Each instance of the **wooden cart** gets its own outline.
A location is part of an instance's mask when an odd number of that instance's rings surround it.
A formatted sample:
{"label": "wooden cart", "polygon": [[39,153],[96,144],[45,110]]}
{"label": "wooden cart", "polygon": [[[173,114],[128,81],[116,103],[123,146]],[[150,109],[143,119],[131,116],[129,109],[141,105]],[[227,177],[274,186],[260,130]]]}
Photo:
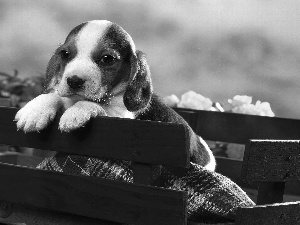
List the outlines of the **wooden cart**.
{"label": "wooden cart", "polygon": [[[154,187],[150,186],[152,170],[152,165],[163,165],[182,168],[188,168],[189,160],[184,128],[180,125],[155,122],[102,117],[94,119],[87,127],[70,133],[62,133],[57,129],[58,120],[43,132],[26,134],[16,130],[14,119],[17,108],[0,107],[0,143],[15,146],[21,146],[58,151],[80,155],[99,157],[107,157],[134,161],[133,169],[134,183],[127,183],[91,177],[70,175],[57,172],[39,170],[34,168],[15,165],[6,162],[34,165],[36,160],[21,154],[0,157],[4,163],[0,163],[0,223],[7,224],[143,224],[200,224],[187,221],[186,212],[187,193],[183,191],[178,191]],[[176,109],[189,123],[194,130],[206,140],[218,141],[247,144],[244,161],[240,161],[223,158],[217,158],[217,171],[229,177],[242,186],[254,188],[258,185],[258,206],[238,209],[236,224],[300,224],[300,207],[298,202],[275,204],[281,202],[286,182],[298,179],[300,173],[299,162],[300,153],[299,142],[290,140],[300,140],[300,120],[274,118],[224,113],[180,109]],[[299,194],[298,184],[286,185],[286,190],[293,194]],[[269,141],[269,139],[285,140],[287,141]],[[243,180],[253,184],[244,184]]]}

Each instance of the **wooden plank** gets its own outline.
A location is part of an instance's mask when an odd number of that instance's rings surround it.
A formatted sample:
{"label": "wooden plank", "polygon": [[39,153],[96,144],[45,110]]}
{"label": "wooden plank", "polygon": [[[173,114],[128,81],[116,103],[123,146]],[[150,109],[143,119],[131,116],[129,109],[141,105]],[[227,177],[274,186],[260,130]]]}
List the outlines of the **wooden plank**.
{"label": "wooden plank", "polygon": [[290,203],[274,204],[271,205],[257,206],[241,208],[238,209],[237,214],[236,225],[259,225],[282,224],[286,225],[290,224],[293,225],[300,224],[300,202],[294,202]]}
{"label": "wooden plank", "polygon": [[35,156],[29,155],[23,153],[15,152],[11,152],[7,151],[9,152],[0,153],[0,162],[5,163],[24,166],[31,167],[35,168],[41,161],[42,163],[43,158]]}
{"label": "wooden plank", "polygon": [[[75,215],[58,213],[56,212],[46,211],[35,209],[28,208],[19,204],[18,205],[14,204],[14,211],[11,217],[4,219],[0,219],[0,224],[11,225],[54,225],[52,224],[59,225],[122,225],[119,223],[113,222],[88,218]],[[188,221],[187,225],[211,225],[207,223],[200,223],[192,221]],[[234,225],[234,223],[213,223],[213,225]]]}
{"label": "wooden plank", "polygon": [[235,223],[201,223],[192,221],[188,221],[188,225],[235,225]]}
{"label": "wooden plank", "polygon": [[151,185],[153,179],[152,175],[153,169],[152,165],[148,164],[138,163],[133,163],[132,165],[133,175],[133,179],[134,183],[147,185]]}
{"label": "wooden plank", "polygon": [[242,179],[246,182],[268,182],[266,181],[275,182],[280,182],[293,181],[300,180],[300,162],[299,158],[300,152],[299,141],[290,141],[268,140],[252,140],[246,146],[244,158],[244,162],[242,168]]}
{"label": "wooden plank", "polygon": [[9,217],[12,213],[12,203],[8,202],[9,201],[0,200],[0,216],[1,218],[5,218]]}
{"label": "wooden plank", "polygon": [[[228,177],[239,185],[243,187],[249,187],[247,188],[257,189],[258,187],[257,182],[250,183],[246,183],[242,180],[241,176],[241,172],[242,166],[243,161],[241,160],[232,159],[223,157],[216,157],[217,167],[216,166],[216,171]],[[286,182],[285,187],[285,193],[288,194],[295,195],[299,195],[300,197],[300,183],[299,181],[297,182]]]}
{"label": "wooden plank", "polygon": [[0,218],[0,224],[15,225],[54,225],[52,224],[59,225],[121,225],[120,223],[102,220],[80,216],[72,214],[42,210],[37,208],[31,207],[27,207],[21,204],[13,204],[13,212],[10,217],[6,218]]}
{"label": "wooden plank", "polygon": [[283,202],[283,198],[285,186],[285,183],[283,182],[261,182],[260,184],[259,182],[258,189],[257,204],[260,205],[266,204],[281,203]]}
{"label": "wooden plank", "polygon": [[99,157],[103,156],[111,158],[123,159],[132,161],[180,167],[189,167],[189,151],[186,140],[186,132],[183,126],[179,124],[163,123],[159,122],[103,117],[96,118],[84,128],[68,133],[62,133],[57,129],[59,117],[45,130],[38,133],[36,132],[25,134],[21,131],[17,131],[15,122],[13,120],[18,109],[14,108],[0,108],[0,143],[12,145],[57,151],[61,151],[73,154],[79,154],[89,156]]}
{"label": "wooden plank", "polygon": [[174,110],[182,116],[194,131],[196,131],[197,127],[197,125],[198,113],[192,110],[188,110],[176,108],[173,108]]}
{"label": "wooden plank", "polygon": [[5,163],[13,164],[16,165],[18,161],[18,158],[16,153],[14,152],[3,152],[5,153],[0,153],[0,162]]}
{"label": "wooden plank", "polygon": [[285,185],[285,194],[296,195],[300,196],[300,182],[286,182]]}
{"label": "wooden plank", "polygon": [[295,140],[300,139],[300,120],[274,117],[268,117],[233,113],[223,112],[217,112],[197,110],[183,109],[178,108],[174,110],[180,114],[186,114],[186,112],[193,112],[197,114],[197,127],[196,131],[204,140],[220,141],[234,143],[245,144],[248,139],[279,139],[286,140],[284,139]]}
{"label": "wooden plank", "polygon": [[28,155],[20,153],[19,153],[16,155],[17,159],[17,163],[16,165],[24,166],[29,167],[35,168],[36,166],[44,160],[44,158],[35,156],[33,155]]}
{"label": "wooden plank", "polygon": [[23,167],[19,167],[0,163],[0,198],[10,202],[30,205],[36,207],[57,211],[75,214],[82,216],[132,224],[186,224],[186,210],[187,192],[158,188],[147,186],[114,181],[110,180],[84,176],[79,176],[69,175],[57,172],[41,170]]}
{"label": "wooden plank", "polygon": [[[256,203],[257,199],[258,191],[257,189],[247,188],[243,187],[242,189],[246,192],[249,197]],[[283,196],[283,202],[293,202],[300,201],[300,196],[298,195],[291,195],[286,193],[286,190],[285,193]]]}

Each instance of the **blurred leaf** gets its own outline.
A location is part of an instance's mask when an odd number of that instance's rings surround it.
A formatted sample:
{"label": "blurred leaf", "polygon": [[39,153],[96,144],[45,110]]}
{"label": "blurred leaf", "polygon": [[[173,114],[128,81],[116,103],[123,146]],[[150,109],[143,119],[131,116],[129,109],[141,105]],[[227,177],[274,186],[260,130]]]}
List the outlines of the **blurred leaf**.
{"label": "blurred leaf", "polygon": [[14,106],[19,106],[21,102],[27,102],[29,101],[40,94],[41,94],[43,87],[43,83],[44,79],[42,75],[33,77],[25,78],[21,78],[17,75],[19,74],[18,70],[14,70],[14,74],[10,74],[3,72],[0,71],[0,96],[3,97],[10,97],[12,102],[13,107]]}

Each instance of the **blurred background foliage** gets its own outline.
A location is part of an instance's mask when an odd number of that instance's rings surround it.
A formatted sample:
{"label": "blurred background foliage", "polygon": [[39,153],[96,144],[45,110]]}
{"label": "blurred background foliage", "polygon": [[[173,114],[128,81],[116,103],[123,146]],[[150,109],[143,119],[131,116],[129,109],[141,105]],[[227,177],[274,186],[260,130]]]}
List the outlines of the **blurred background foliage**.
{"label": "blurred background foliage", "polygon": [[[193,90],[213,100],[221,103],[238,94],[243,95],[249,95],[256,99],[270,102],[275,115],[282,117],[300,118],[300,100],[299,96],[300,84],[300,2],[296,0],[283,1],[277,0],[169,0],[162,1],[156,0],[147,1],[129,0],[38,0],[0,0],[0,71],[4,74],[10,74],[14,83],[18,83],[16,90],[30,92],[29,98],[35,95],[41,90],[40,79],[40,74],[44,74],[48,61],[56,47],[63,42],[69,31],[78,24],[88,20],[99,19],[105,19],[115,22],[123,27],[132,36],[137,48],[145,52],[151,69],[155,92],[163,96],[174,94],[179,96],[185,92]],[[0,76],[2,80],[0,86],[6,83],[7,76]],[[14,69],[19,71],[17,77]]]}

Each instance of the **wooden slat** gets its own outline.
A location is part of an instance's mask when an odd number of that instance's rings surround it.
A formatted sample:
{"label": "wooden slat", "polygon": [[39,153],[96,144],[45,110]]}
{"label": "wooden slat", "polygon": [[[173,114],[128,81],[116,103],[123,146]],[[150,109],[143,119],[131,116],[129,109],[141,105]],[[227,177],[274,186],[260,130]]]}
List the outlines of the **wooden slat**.
{"label": "wooden slat", "polygon": [[1,218],[5,218],[9,217],[12,213],[12,207],[13,209],[12,203],[4,200],[0,200],[0,216]]}
{"label": "wooden slat", "polygon": [[196,131],[204,140],[220,141],[224,142],[244,144],[250,139],[270,139],[295,140],[300,139],[300,120],[274,117],[269,117],[250,115],[222,112],[217,112],[176,108],[175,111],[184,116],[188,112],[197,114],[197,127]]}
{"label": "wooden slat", "polygon": [[246,182],[255,182],[253,181],[262,182],[280,182],[293,181],[300,180],[300,159],[299,161],[300,150],[299,141],[260,140],[251,140],[248,145],[247,143],[244,158],[244,162],[242,168],[242,179]]}
{"label": "wooden slat", "polygon": [[190,110],[180,109],[179,111],[177,107],[176,109],[173,109],[177,112],[185,119],[193,130],[196,131],[197,127],[197,120],[198,116],[197,112],[196,112],[192,110]]}
{"label": "wooden slat", "polygon": [[256,116],[252,115],[246,115],[230,113],[210,112],[206,112],[202,111],[198,116],[197,133],[201,135],[205,139],[209,140],[213,139],[219,141],[234,143],[244,144],[250,139],[300,139],[300,133],[298,132],[300,129],[300,120],[287,119],[281,118]]}
{"label": "wooden slat", "polygon": [[58,129],[58,118],[45,130],[39,133],[33,132],[25,134],[21,131],[17,131],[15,122],[13,120],[18,109],[14,108],[6,108],[0,107],[0,143],[12,145],[57,151],[61,151],[73,154],[79,154],[89,156],[99,157],[103,156],[108,157],[128,160],[145,163],[149,163],[180,167],[189,167],[188,147],[186,144],[186,135],[184,127],[178,124],[164,123],[149,121],[140,121],[136,120],[101,117],[95,119],[84,128],[68,133],[61,133]]}
{"label": "wooden slat", "polygon": [[243,208],[239,208],[237,212],[237,216],[236,225],[259,225],[282,224],[286,225],[290,224],[293,225],[300,224],[300,202],[293,202],[291,203],[278,204],[259,206],[249,207]]}
{"label": "wooden slat", "polygon": [[133,179],[134,183],[147,185],[151,185],[153,178],[152,174],[153,170],[153,166],[149,164],[137,163],[132,163],[133,177]]}
{"label": "wooden slat", "polygon": [[39,208],[30,207],[20,204],[13,204],[13,211],[11,215],[7,218],[0,218],[0,224],[11,225],[121,225],[121,223],[114,222],[85,217],[72,214],[57,212],[38,209]]}
{"label": "wooden slat", "polygon": [[[216,171],[217,172],[222,174],[228,177],[239,185],[243,187],[249,187],[247,188],[258,189],[257,182],[251,183],[246,183],[242,180],[241,175],[242,163],[244,162],[241,160],[237,160],[228,158],[220,157],[217,156],[216,159],[217,164]],[[299,195],[300,197],[300,183],[299,181],[297,182],[286,182],[285,187],[285,193],[288,194],[295,195]]]}
{"label": "wooden slat", "polygon": [[203,223],[191,221],[188,221],[188,225],[235,225],[235,223],[230,223],[232,222],[228,223],[206,223],[208,222]]}
{"label": "wooden slat", "polygon": [[37,207],[95,218],[103,219],[132,224],[186,224],[186,204],[187,194],[184,192],[126,183],[91,177],[68,175],[62,173],[8,165],[0,163],[0,198],[12,202],[31,205]]}
{"label": "wooden slat", "polygon": [[283,198],[285,186],[285,182],[260,182],[258,186],[258,191],[257,202],[255,202],[259,205],[268,204],[278,203],[282,203],[283,202]]}
{"label": "wooden slat", "polygon": [[9,152],[0,153],[0,162],[5,163],[30,167],[34,167],[34,168],[45,158],[29,155],[17,152],[11,152],[7,151]]}
{"label": "wooden slat", "polygon": [[1,153],[0,156],[0,161],[1,163],[5,163],[14,164],[14,165],[18,164],[18,158],[17,154],[19,153],[4,152],[6,153]]}

